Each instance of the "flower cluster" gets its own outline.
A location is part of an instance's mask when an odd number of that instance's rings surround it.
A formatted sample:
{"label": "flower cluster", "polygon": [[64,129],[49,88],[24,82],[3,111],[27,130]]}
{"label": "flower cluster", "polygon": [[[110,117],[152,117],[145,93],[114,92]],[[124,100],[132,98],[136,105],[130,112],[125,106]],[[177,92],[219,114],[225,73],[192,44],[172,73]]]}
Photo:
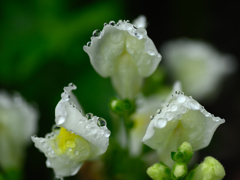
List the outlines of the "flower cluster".
{"label": "flower cluster", "polygon": [[[182,45],[178,42],[176,46],[177,50],[171,51],[170,45],[167,45],[164,50],[168,64],[173,70],[180,81],[176,81],[169,95],[165,96],[159,93],[153,94],[146,96],[140,91],[145,77],[150,76],[156,69],[161,60],[161,56],[158,52],[152,40],[147,36],[146,25],[147,25],[145,16],[141,16],[132,23],[120,20],[116,23],[113,21],[104,24],[103,31],[95,30],[91,39],[83,49],[89,55],[90,61],[94,69],[103,77],[110,77],[113,85],[117,93],[118,98],[114,97],[110,104],[111,109],[120,122],[117,130],[124,132],[128,140],[128,149],[131,155],[138,156],[142,153],[142,142],[158,152],[160,160],[164,162],[157,164],[150,168],[148,172],[153,179],[181,179],[187,175],[187,164],[192,157],[194,151],[198,150],[207,146],[210,142],[215,131],[219,125],[226,121],[211,114],[206,109],[190,96],[185,95],[182,91],[181,82],[184,89],[190,87],[188,92],[198,98],[202,97],[193,91],[199,87],[203,88],[202,92],[202,96],[215,90],[209,86],[219,82],[207,77],[220,78],[234,69],[226,70],[227,60],[220,55],[216,55],[211,48],[197,43],[196,47],[186,43]],[[43,152],[47,158],[47,167],[53,168],[57,178],[75,175],[81,167],[84,161],[92,159],[106,152],[109,144],[109,140],[110,132],[107,127],[105,120],[90,113],[84,115],[81,107],[71,90],[76,90],[76,86],[71,83],[65,88],[60,100],[55,109],[55,124],[51,133],[47,134],[45,138],[32,137],[35,146]],[[219,164],[213,159],[206,158],[204,162],[197,168],[193,172],[202,177],[208,176],[209,173],[202,173],[202,169],[204,169],[206,164],[212,163]],[[224,176],[224,170],[221,165],[221,180]],[[217,60],[219,67],[213,68]],[[179,147],[178,152],[170,153]],[[155,173],[157,168],[161,173]],[[166,177],[161,175],[167,172]],[[168,168],[173,166],[172,171]],[[196,175],[194,179],[199,179]],[[186,53],[190,50],[190,54]]]}

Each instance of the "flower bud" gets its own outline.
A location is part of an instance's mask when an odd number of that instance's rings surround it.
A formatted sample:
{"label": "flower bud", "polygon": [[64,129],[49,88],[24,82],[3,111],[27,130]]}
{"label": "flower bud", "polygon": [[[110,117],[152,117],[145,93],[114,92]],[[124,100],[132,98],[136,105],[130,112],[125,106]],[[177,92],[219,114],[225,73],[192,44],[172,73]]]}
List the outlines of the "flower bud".
{"label": "flower bud", "polygon": [[211,180],[221,180],[223,179],[225,175],[225,171],[224,168],[219,161],[212,157],[206,157],[202,163],[194,170],[190,173],[189,174],[186,179],[189,180],[204,180],[202,179]]}
{"label": "flower bud", "polygon": [[157,163],[147,169],[147,174],[154,180],[171,180],[171,171],[169,167],[164,164],[165,163],[159,162],[161,163]]}
{"label": "flower bud", "polygon": [[173,179],[181,179],[186,175],[188,171],[187,172],[187,167],[186,163],[180,162],[176,162],[178,163],[175,163],[172,169],[172,174],[171,174]]}

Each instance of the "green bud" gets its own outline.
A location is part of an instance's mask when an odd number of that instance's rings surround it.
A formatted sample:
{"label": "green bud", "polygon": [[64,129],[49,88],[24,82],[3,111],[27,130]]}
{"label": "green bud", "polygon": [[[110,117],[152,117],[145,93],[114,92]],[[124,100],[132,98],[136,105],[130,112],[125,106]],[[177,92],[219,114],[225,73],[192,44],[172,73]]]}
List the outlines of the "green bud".
{"label": "green bud", "polygon": [[120,100],[116,98],[112,98],[110,101],[109,105],[112,112],[118,115],[122,115],[124,110],[123,107],[123,102]]}
{"label": "green bud", "polygon": [[172,174],[171,174],[173,179],[182,179],[185,175],[186,177],[187,172],[188,172],[186,163],[180,162],[176,162],[178,163],[175,163],[172,169]]}
{"label": "green bud", "polygon": [[120,116],[124,116],[129,115],[135,111],[135,103],[130,101],[131,100],[120,100],[116,98],[112,98],[110,101],[109,105],[112,112]]}
{"label": "green bud", "polygon": [[125,100],[123,100],[123,107],[126,114],[128,115],[132,114],[135,110],[136,106],[135,108],[135,103],[127,99]]}
{"label": "green bud", "polygon": [[186,163],[188,163],[191,159],[193,155],[193,149],[190,143],[186,142],[183,142],[181,146],[178,148],[178,152],[179,152],[183,153],[186,159],[183,161]]}
{"label": "green bud", "polygon": [[171,157],[173,161],[180,162],[184,162],[186,158],[185,154],[182,154],[184,153],[177,151],[179,152],[171,152]]}
{"label": "green bud", "polygon": [[221,180],[223,179],[225,175],[225,171],[224,168],[219,161],[212,157],[206,157],[202,163],[195,169],[191,175],[193,177],[189,178],[187,176],[187,179],[196,180]]}
{"label": "green bud", "polygon": [[171,180],[171,172],[170,168],[166,165],[164,163],[160,162],[161,163],[157,163],[147,169],[147,174],[154,180]]}

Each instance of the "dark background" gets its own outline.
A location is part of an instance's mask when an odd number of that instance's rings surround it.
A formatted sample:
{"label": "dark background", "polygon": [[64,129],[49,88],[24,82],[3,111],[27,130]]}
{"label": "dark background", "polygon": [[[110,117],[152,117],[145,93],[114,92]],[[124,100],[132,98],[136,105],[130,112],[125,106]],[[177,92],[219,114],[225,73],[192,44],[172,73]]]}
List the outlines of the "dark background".
{"label": "dark background", "polygon": [[[239,13],[238,1],[191,0],[169,1],[135,1],[131,0],[119,1],[82,1],[72,0],[68,1],[62,0],[38,0],[34,1],[22,0],[0,1],[0,89],[7,89],[10,93],[17,90],[30,102],[38,104],[40,115],[38,131],[37,135],[41,137],[51,131],[51,127],[54,122],[54,110],[64,86],[71,82],[75,83],[78,88],[75,93],[85,111],[110,119],[108,105],[109,100],[114,94],[110,80],[101,78],[94,70],[90,64],[87,54],[81,48],[90,40],[93,30],[102,29],[103,23],[112,20],[127,19],[131,21],[141,14],[147,16],[148,26],[148,35],[153,41],[157,48],[167,41],[183,37],[206,41],[212,45],[221,52],[234,55],[239,63],[240,58]],[[239,144],[240,130],[239,116],[240,104],[239,81],[239,70],[224,82],[224,86],[216,100],[210,104],[203,104],[208,111],[226,120],[226,122],[218,128],[209,146],[199,152],[201,161],[205,156],[212,156],[219,160],[225,168],[227,176],[223,179],[235,180],[240,179],[239,165],[240,157],[240,148]],[[49,179],[52,175],[52,170],[45,167],[45,158],[32,144],[27,150],[27,159],[24,167],[25,179]],[[166,79],[166,83],[171,84],[170,80]],[[113,125],[109,121],[109,129]],[[164,56],[160,65],[164,62]]]}

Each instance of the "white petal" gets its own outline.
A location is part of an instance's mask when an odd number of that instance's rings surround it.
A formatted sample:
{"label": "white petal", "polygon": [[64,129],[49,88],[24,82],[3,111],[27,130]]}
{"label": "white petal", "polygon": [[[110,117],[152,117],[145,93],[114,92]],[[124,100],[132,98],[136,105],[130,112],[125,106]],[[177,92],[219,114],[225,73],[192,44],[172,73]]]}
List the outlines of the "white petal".
{"label": "white petal", "polygon": [[69,86],[64,88],[64,92],[62,94],[62,98],[57,105],[55,110],[55,114],[56,118],[55,121],[58,126],[63,127],[68,130],[73,132],[78,135],[82,137],[91,143],[95,148],[93,148],[94,152],[92,152],[91,156],[94,157],[104,153],[107,149],[109,142],[109,140],[110,132],[106,126],[98,126],[99,117],[94,116],[90,119],[88,120],[75,105],[75,104],[72,100],[72,92],[71,94],[72,89],[76,89],[76,86],[72,87],[73,86]]}
{"label": "white petal", "polygon": [[[166,151],[174,151],[185,141],[189,142],[192,146],[194,150],[197,150],[205,147],[209,144],[216,129],[219,125],[225,122],[225,120],[214,116],[209,113],[196,101],[190,97],[188,97],[181,93],[177,92],[173,94],[173,98],[170,104],[163,108],[161,113],[156,115],[150,123],[145,135],[142,141],[147,145],[154,149],[158,149],[161,153]],[[170,153],[168,157],[170,159]]]}
{"label": "white petal", "polygon": [[150,116],[155,113],[160,108],[162,108],[171,102],[172,96],[173,93],[181,91],[181,83],[178,81],[176,81],[173,86],[172,90],[167,97],[159,94],[155,94],[148,97],[144,97],[143,95],[139,95],[137,98],[136,104],[137,106],[136,111],[131,117],[134,121],[134,127],[131,129],[130,134],[130,151],[131,155],[136,156],[138,156],[141,152],[142,148],[142,144],[141,140],[143,137],[145,132],[146,132],[148,125],[150,122]]}
{"label": "white petal", "polygon": [[[53,168],[54,172],[57,177],[61,177],[72,176],[76,174],[82,165],[83,162],[70,158],[68,154],[64,154],[60,156],[57,154],[56,153],[54,149],[54,139],[55,139],[57,134],[55,134],[53,133],[51,137],[45,138],[40,138],[32,136],[32,140],[35,144],[36,147],[44,153],[47,158],[46,164],[48,168]],[[75,156],[78,157],[78,155]]]}
{"label": "white petal", "polygon": [[151,39],[147,35],[147,31],[143,28],[134,28],[134,26],[126,21],[120,21],[115,25],[106,25],[98,36],[91,38],[91,46],[84,46],[84,51],[88,53],[91,63],[96,71],[103,77],[111,77],[114,87],[122,98],[128,98],[132,99],[136,94],[139,90],[142,83],[142,78],[150,75],[154,72],[158,65],[161,59],[161,57]]}

